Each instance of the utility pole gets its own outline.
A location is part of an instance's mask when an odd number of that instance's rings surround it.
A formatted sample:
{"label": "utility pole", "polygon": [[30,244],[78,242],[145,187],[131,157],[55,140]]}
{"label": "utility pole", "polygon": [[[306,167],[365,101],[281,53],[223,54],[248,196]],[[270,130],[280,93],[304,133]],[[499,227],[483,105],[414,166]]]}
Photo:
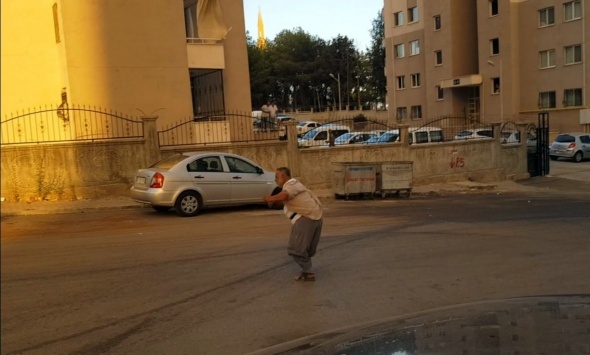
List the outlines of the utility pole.
{"label": "utility pole", "polygon": [[340,76],[338,72],[337,77],[337,79],[332,73],[328,74],[335,80],[337,81],[338,85],[338,103],[339,111],[341,111],[341,97],[340,80]]}

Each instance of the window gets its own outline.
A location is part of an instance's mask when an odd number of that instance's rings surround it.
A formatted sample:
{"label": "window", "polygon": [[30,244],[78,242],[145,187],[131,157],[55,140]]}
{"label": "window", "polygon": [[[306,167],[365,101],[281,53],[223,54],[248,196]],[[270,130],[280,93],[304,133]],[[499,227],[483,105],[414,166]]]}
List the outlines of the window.
{"label": "window", "polygon": [[403,44],[399,44],[395,45],[395,57],[397,58],[401,58],[405,57],[405,45]]}
{"label": "window", "polygon": [[573,45],[575,46],[571,46],[565,47],[564,62],[565,65],[572,64],[581,63],[582,59],[582,56],[581,45]]}
{"label": "window", "polygon": [[187,172],[223,172],[223,168],[221,162],[220,157],[216,156],[207,157],[198,159],[187,164]]}
{"label": "window", "polygon": [[555,67],[555,50],[545,50],[547,51],[543,51],[539,52],[539,59],[540,67],[541,69]]}
{"label": "window", "polygon": [[490,16],[497,16],[498,14],[498,0],[489,0],[489,8]]}
{"label": "window", "polygon": [[420,87],[420,75],[419,73],[415,73],[410,75],[411,77],[411,83],[412,87]]}
{"label": "window", "polygon": [[397,107],[396,112],[396,118],[399,119],[403,119],[407,118],[407,108],[405,107]]}
{"label": "window", "polygon": [[564,21],[569,21],[582,18],[581,17],[581,2],[579,0],[573,1],[572,1],[564,3]]}
{"label": "window", "polygon": [[397,88],[398,90],[405,89],[405,76],[397,76],[396,78]]}
{"label": "window", "polygon": [[410,56],[411,55],[418,55],[420,52],[419,41],[417,40],[410,42],[411,50]]}
{"label": "window", "polygon": [[395,13],[394,14],[394,23],[396,27],[404,24],[404,21],[403,12],[397,12]]}
{"label": "window", "polygon": [[189,5],[185,5],[184,9],[186,38],[198,38],[197,19],[197,6],[196,1]]}
{"label": "window", "polygon": [[442,51],[438,50],[440,51],[435,51],[435,65],[442,65]]}
{"label": "window", "polygon": [[419,20],[418,15],[418,9],[417,7],[413,7],[408,9],[408,23],[411,23],[416,22]]}
{"label": "window", "polygon": [[539,26],[542,27],[553,25],[555,22],[554,8],[552,7],[548,7],[550,8],[546,8],[539,10]]}
{"label": "window", "polygon": [[582,90],[583,89],[580,88],[576,89],[568,89],[564,90],[564,107],[571,106],[582,106]]}
{"label": "window", "polygon": [[225,158],[231,172],[238,173],[245,173],[258,174],[260,170],[259,168],[241,159],[232,157],[228,157],[226,156]]}
{"label": "window", "polygon": [[436,92],[437,100],[443,100],[444,98],[444,91],[440,86],[436,86]]}
{"label": "window", "polygon": [[411,118],[415,119],[416,118],[422,118],[422,115],[421,106],[419,105],[415,106],[411,106]]}
{"label": "window", "polygon": [[501,89],[500,77],[496,77],[491,79],[491,83],[492,91],[493,94],[499,94]]}
{"label": "window", "polygon": [[441,28],[441,16],[439,15],[435,16],[434,17],[434,29],[436,30],[440,30]]}
{"label": "window", "polygon": [[539,95],[539,108],[555,108],[556,106],[556,95],[554,91],[550,91],[552,92],[540,92]]}
{"label": "window", "polygon": [[498,55],[500,52],[499,39],[497,38],[493,38],[495,39],[490,40],[490,46],[491,54],[494,55]]}
{"label": "window", "polygon": [[[428,137],[428,132],[426,131],[422,131],[418,132],[415,132],[414,135],[416,138],[416,144],[427,143],[429,142]],[[414,142],[410,142],[411,145]]]}

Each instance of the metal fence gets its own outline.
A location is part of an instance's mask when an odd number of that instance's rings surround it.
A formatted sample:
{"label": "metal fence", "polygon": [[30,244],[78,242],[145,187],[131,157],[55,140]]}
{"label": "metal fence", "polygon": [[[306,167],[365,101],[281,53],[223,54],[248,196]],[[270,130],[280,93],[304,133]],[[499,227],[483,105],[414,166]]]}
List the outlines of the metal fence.
{"label": "metal fence", "polygon": [[1,145],[8,145],[27,144],[53,142],[86,141],[105,140],[127,138],[138,138],[143,137],[143,122],[117,112],[100,108],[78,105],[62,106],[47,106],[25,110],[6,117],[1,123]]}
{"label": "metal fence", "polygon": [[441,141],[477,139],[493,138],[493,129],[491,124],[479,121],[470,117],[452,116],[443,116],[431,120],[419,126],[410,128],[410,132],[417,132],[434,129],[438,131],[442,132]]}
{"label": "metal fence", "polygon": [[183,120],[167,126],[162,127],[158,132],[158,140],[160,147],[191,145],[205,145],[226,144],[232,142],[249,142],[272,141],[282,140],[286,139],[286,131],[285,127],[281,121],[264,117],[252,117],[251,113],[247,114],[241,113],[221,113],[194,117],[194,118]]}
{"label": "metal fence", "polygon": [[[493,138],[494,135],[492,125],[480,122],[467,117],[444,116],[432,119],[426,122],[422,121],[413,121],[389,123],[385,120],[380,120],[368,119],[362,114],[355,115],[357,116],[322,123],[323,128],[328,124],[333,126],[331,133],[336,132],[335,144],[342,143],[348,138],[356,134],[364,133],[363,138],[370,137],[370,133],[380,135],[385,132],[399,136],[398,124],[410,124],[409,130],[409,144],[430,143],[435,143],[456,140],[479,139]],[[398,137],[392,137],[386,138],[384,136],[382,140],[373,139],[368,143],[384,143],[398,141]],[[308,146],[315,145],[325,145],[330,138],[324,139],[322,134],[319,143],[314,141],[314,144],[299,144]],[[506,126],[507,133],[513,132],[512,127]],[[347,133],[345,137],[338,136]],[[353,143],[359,142],[353,139]]]}

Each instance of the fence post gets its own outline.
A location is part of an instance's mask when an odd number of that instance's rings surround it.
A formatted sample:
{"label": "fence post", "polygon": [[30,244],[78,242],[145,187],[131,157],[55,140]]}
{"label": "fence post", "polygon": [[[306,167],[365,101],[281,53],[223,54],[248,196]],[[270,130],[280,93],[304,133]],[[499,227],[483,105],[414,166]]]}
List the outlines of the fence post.
{"label": "fence post", "polygon": [[[521,147],[520,152],[520,160],[521,164],[519,164],[520,169],[519,170],[520,173],[528,173],[528,154],[527,129],[528,123],[522,122],[518,122],[520,123],[516,123],[517,128],[520,134],[520,143]],[[541,167],[537,166],[537,169]]]}
{"label": "fence post", "polygon": [[400,124],[396,126],[399,129],[400,135],[399,139],[403,147],[408,148],[409,146],[409,125],[407,124]]}
{"label": "fence post", "polygon": [[490,123],[490,124],[492,127],[493,140],[498,144],[502,143],[501,142],[501,127],[502,123],[498,122]]}
{"label": "fence post", "polygon": [[300,160],[296,127],[299,121],[293,120],[284,123],[286,127],[287,137],[287,151],[288,165],[291,171],[293,177],[300,177]]}
{"label": "fence post", "polygon": [[156,121],[159,116],[143,116],[140,117],[143,122],[144,147],[145,151],[144,162],[143,166],[148,166],[160,160],[161,158],[158,136],[156,125]]}

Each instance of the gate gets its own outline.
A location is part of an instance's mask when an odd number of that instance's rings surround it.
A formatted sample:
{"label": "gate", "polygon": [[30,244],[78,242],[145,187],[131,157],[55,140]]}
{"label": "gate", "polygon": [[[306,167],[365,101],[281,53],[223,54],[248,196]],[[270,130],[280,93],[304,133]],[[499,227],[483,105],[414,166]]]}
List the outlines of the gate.
{"label": "gate", "polygon": [[538,123],[535,129],[536,137],[536,144],[532,144],[527,137],[528,155],[527,153],[528,167],[528,171],[531,177],[548,175],[550,171],[549,161],[549,114],[546,112],[541,112],[538,116]]}

